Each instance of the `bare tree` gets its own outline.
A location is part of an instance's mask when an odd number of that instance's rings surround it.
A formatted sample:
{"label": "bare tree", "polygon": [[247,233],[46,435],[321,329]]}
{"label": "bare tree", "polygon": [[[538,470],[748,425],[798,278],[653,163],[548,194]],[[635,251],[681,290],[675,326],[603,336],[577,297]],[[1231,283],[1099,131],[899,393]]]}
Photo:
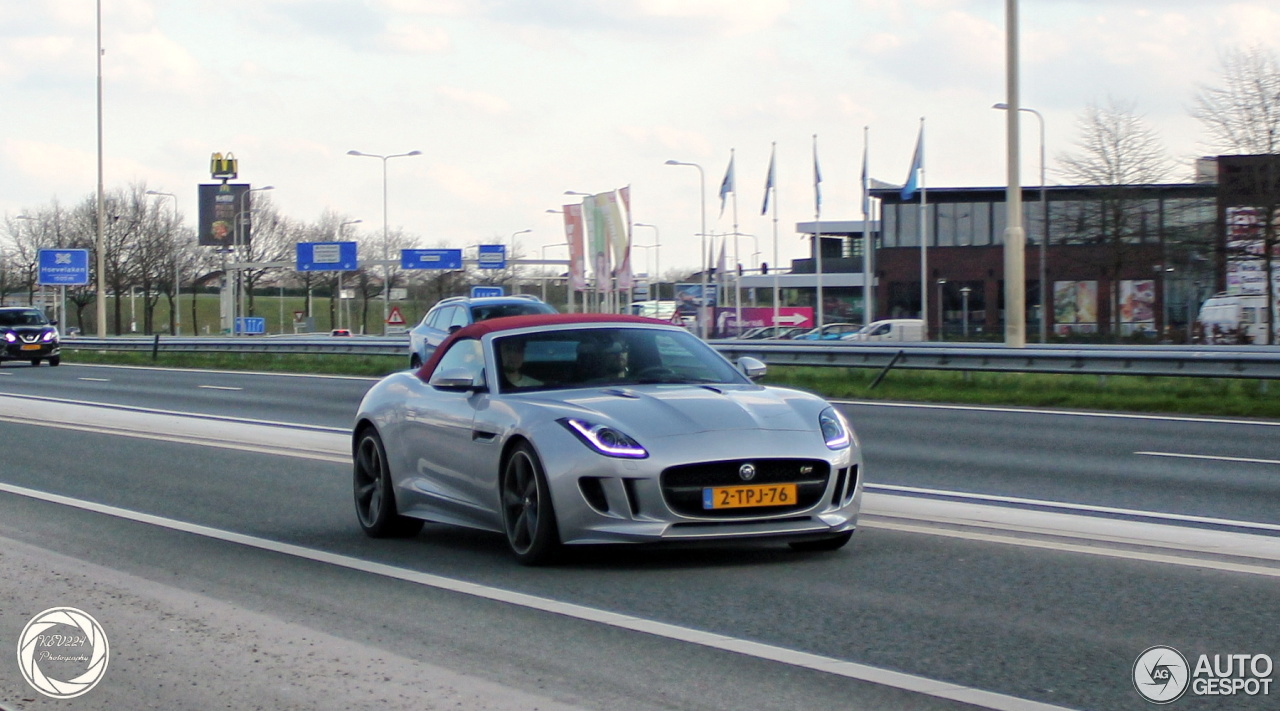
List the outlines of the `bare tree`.
{"label": "bare tree", "polygon": [[[1249,251],[1249,241],[1260,251],[1265,284],[1266,304],[1267,344],[1277,344],[1277,278],[1275,257],[1280,248],[1276,224],[1280,217],[1280,112],[1280,61],[1274,52],[1256,46],[1227,52],[1220,60],[1220,86],[1201,87],[1190,114],[1202,123],[1220,152],[1257,156],[1233,175],[1224,177],[1224,185],[1231,182],[1231,193],[1244,197],[1253,204],[1246,206],[1258,212],[1259,240],[1248,239],[1235,241]],[[1237,254],[1228,248],[1220,257],[1221,263],[1257,259],[1257,254]]]}
{"label": "bare tree", "polygon": [[1105,106],[1090,103],[1078,121],[1079,138],[1076,151],[1058,156],[1062,175],[1069,181],[1079,185],[1095,186],[1080,219],[1094,236],[1093,242],[1110,246],[1105,263],[1098,266],[1109,282],[1110,315],[1113,337],[1120,338],[1120,274],[1135,260],[1150,236],[1156,234],[1151,201],[1135,197],[1126,186],[1160,183],[1168,179],[1173,167],[1157,134],[1137,114],[1133,103],[1109,98]]}

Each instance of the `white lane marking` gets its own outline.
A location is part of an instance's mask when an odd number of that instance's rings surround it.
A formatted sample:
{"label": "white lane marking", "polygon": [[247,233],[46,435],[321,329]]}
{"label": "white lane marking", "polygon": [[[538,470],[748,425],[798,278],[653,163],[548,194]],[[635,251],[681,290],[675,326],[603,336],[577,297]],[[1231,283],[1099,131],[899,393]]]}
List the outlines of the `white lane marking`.
{"label": "white lane marking", "polygon": [[1263,426],[1270,427],[1280,427],[1280,420],[1253,420],[1171,415],[1155,415],[1093,411],[1080,411],[973,405],[957,405],[930,403],[913,403],[878,401],[840,400],[828,398],[831,403],[846,405],[928,409],[1042,415],[1049,415],[1159,421]]}
{"label": "white lane marking", "polygon": [[290,556],[535,610],[798,667],[1000,711],[1069,711],[1062,707],[862,664],[627,615],[502,589],[285,543],[1,483],[0,491],[35,499]]}
{"label": "white lane marking", "polygon": [[1239,457],[1178,453],[1160,452],[1138,451],[1135,455],[1175,458],[1181,458],[1207,460],[1244,463],[1276,464],[1280,464],[1280,460]]}
{"label": "white lane marking", "polygon": [[1036,540],[969,531],[940,529],[924,526],[884,521],[860,520],[859,527],[893,530],[903,532],[1013,545],[1058,551],[1096,555],[1107,557],[1203,568],[1221,571],[1280,578],[1280,569],[1221,561],[1199,560],[1169,555],[1119,549],[1106,549],[1080,544],[1076,544],[1053,540]]}
{"label": "white lane marking", "polygon": [[[349,435],[351,430],[348,426],[342,428],[308,424],[209,414],[204,414],[119,404],[31,395],[6,393],[0,396],[0,405],[4,405],[4,399],[12,399],[33,402],[52,403],[79,406],[100,410],[134,412],[200,419],[211,421],[219,421],[280,427],[302,430],[322,431]],[[26,411],[29,407],[25,406],[21,410]]]}
{"label": "white lane marking", "polygon": [[78,377],[77,379],[82,381],[99,382],[110,382],[110,379],[106,378],[82,377]]}
{"label": "white lane marking", "polygon": [[129,370],[140,370],[146,372],[157,371],[227,375],[243,375],[294,378],[311,378],[341,380],[350,380],[375,382],[382,379],[381,377],[301,373],[250,371],[232,371],[189,368],[104,364],[72,363],[63,363],[74,367],[91,368],[101,368]]}
{"label": "white lane marking", "polygon": [[241,387],[221,386],[209,385],[198,385],[197,387],[201,389],[221,390],[226,391],[241,391],[244,389]]}
{"label": "white lane marking", "polygon": [[868,491],[882,491],[921,495],[960,498],[967,500],[986,501],[1064,510],[1068,510],[1108,514],[1159,520],[1165,520],[1248,529],[1254,529],[1280,532],[1280,524],[1273,524],[1140,510],[1003,496],[893,485],[867,484],[863,488]]}
{"label": "white lane marking", "polygon": [[994,536],[980,539],[1034,547],[1053,547],[1060,543],[1074,551],[1105,556],[1116,556],[1191,567],[1250,572],[1280,578],[1280,567],[1255,567],[1238,559],[1249,559],[1257,563],[1280,564],[1280,536],[1205,529],[1187,526],[1065,513],[1056,513],[993,505],[864,492],[861,525],[880,525],[880,521],[896,521],[916,532],[955,537]]}
{"label": "white lane marking", "polygon": [[10,372],[8,372],[0,371],[0,375],[7,376],[11,376],[14,374]]}

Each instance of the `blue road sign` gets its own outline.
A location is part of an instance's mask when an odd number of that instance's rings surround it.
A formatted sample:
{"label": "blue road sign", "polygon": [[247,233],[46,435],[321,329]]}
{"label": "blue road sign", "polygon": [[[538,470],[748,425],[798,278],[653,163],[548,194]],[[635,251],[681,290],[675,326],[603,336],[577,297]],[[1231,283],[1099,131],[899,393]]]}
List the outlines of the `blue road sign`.
{"label": "blue road sign", "polygon": [[494,297],[504,296],[504,288],[501,286],[473,286],[471,289],[471,298]]}
{"label": "blue road sign", "polygon": [[296,243],[296,271],[353,271],[358,269],[357,248],[357,242],[322,242],[318,243]]}
{"label": "blue road sign", "polygon": [[38,253],[38,284],[43,285],[58,285],[62,286],[85,285],[89,284],[89,249],[40,249]]}
{"label": "blue road sign", "polygon": [[260,335],[266,332],[265,317],[237,317],[235,330],[237,334],[250,335]]}
{"label": "blue road sign", "polygon": [[458,270],[462,269],[462,249],[403,249],[401,253],[401,269],[425,269]]}
{"label": "blue road sign", "polygon": [[478,267],[482,269],[506,269],[506,250],[505,245],[498,244],[496,245],[479,245],[478,258]]}

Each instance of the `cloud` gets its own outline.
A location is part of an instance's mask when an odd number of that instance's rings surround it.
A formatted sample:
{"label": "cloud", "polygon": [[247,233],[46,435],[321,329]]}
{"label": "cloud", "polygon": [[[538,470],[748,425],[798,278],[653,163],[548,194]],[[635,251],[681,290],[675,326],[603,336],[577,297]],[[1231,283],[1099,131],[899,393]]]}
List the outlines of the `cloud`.
{"label": "cloud", "polygon": [[392,51],[410,54],[434,54],[444,52],[451,48],[451,40],[449,34],[441,28],[428,28],[407,24],[396,24],[389,27],[376,39],[376,45]]}
{"label": "cloud", "polygon": [[509,112],[511,108],[510,104],[503,98],[475,90],[468,90],[450,86],[441,86],[436,89],[438,95],[458,105],[481,111],[485,113],[495,115]]}
{"label": "cloud", "polygon": [[634,34],[674,36],[703,35],[732,36],[754,32],[776,25],[792,8],[794,0],[632,0],[628,2],[599,2],[595,0],[496,0],[488,4],[489,18],[515,25],[538,25],[560,29],[597,31],[601,30]]}
{"label": "cloud", "polygon": [[655,126],[649,127],[630,125],[625,125],[618,128],[619,134],[634,143],[641,146],[661,149],[674,155],[710,156],[713,152],[712,144],[705,135],[698,132],[686,130],[671,126]]}

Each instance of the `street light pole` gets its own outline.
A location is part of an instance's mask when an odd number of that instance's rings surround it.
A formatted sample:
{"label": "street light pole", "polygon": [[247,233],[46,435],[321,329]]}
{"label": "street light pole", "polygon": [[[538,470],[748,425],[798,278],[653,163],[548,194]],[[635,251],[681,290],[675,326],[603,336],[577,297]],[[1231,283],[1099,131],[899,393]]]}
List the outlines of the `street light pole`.
{"label": "street light pole", "polygon": [[[510,245],[508,251],[508,260],[514,261],[515,255],[515,250],[516,242],[515,237],[520,234],[531,233],[533,229],[523,229],[512,234],[509,241]],[[518,267],[512,266],[512,273],[515,278],[515,293],[519,293],[520,285],[519,280]]]}
{"label": "street light pole", "polygon": [[655,225],[644,223],[633,223],[633,226],[640,227],[648,227],[654,229],[655,233],[655,241],[653,245],[649,246],[635,245],[647,248],[652,247],[655,251],[655,264],[651,290],[651,300],[654,301],[655,317],[660,299],[660,261],[660,239],[659,228]]}
{"label": "street light pole", "polygon": [[705,172],[702,166],[696,163],[667,160],[665,165],[689,166],[697,168],[700,176],[699,184],[700,192],[701,218],[701,246],[700,250],[702,262],[701,297],[701,306],[699,315],[700,335],[704,340],[708,338],[708,326],[709,316],[707,312],[708,284],[708,272],[709,268],[706,241],[707,234],[706,223]]}
{"label": "street light pole", "polygon": [[[345,313],[345,320],[344,318],[344,311],[349,311],[342,297],[342,271],[337,271],[337,303],[334,309],[334,315],[337,322],[334,328],[341,328],[344,320],[347,322],[347,329],[351,327],[349,313]],[[345,240],[345,227],[348,225],[362,223],[361,219],[339,223],[338,236],[340,240]]]}
{"label": "street light pole", "polygon": [[937,300],[939,327],[938,331],[939,341],[944,341],[944,320],[943,301],[943,289],[947,281],[944,277],[936,280],[937,288]]}
{"label": "street light pole", "polygon": [[[1047,342],[1048,299],[1047,278],[1047,243],[1049,236],[1049,215],[1047,201],[1045,147],[1045,122],[1042,114],[1037,110],[1026,107],[1019,107],[1019,111],[1031,113],[1037,118],[1039,129],[1039,152],[1040,196],[1042,215],[1042,232],[1039,247],[1039,294],[1040,306],[1039,339],[1042,344]],[[995,104],[992,108],[1007,111],[1008,105],[1002,102]]]}
{"label": "street light pole", "polygon": [[[170,246],[173,251],[174,265],[174,304],[173,309],[174,335],[180,335],[181,331],[180,314],[180,266],[177,245],[172,241],[172,228],[170,232],[171,242]],[[152,190],[147,190],[145,194],[160,197],[168,197],[173,198],[174,223],[177,223],[177,206],[176,195],[171,193]]]}
{"label": "street light pole", "polygon": [[[567,248],[571,245],[567,242],[559,243],[544,245],[540,247],[543,262],[546,262],[546,249],[552,247],[558,247],[562,246]],[[548,278],[544,276],[542,279],[542,301],[547,302],[547,284]],[[566,289],[567,298],[571,303],[572,294]]]}
{"label": "street light pole", "polygon": [[97,334],[99,338],[106,338],[105,239],[104,235],[105,225],[104,163],[103,154],[103,82],[102,59],[103,55],[102,40],[102,1],[97,0],[96,7],[97,69],[96,85],[97,95],[97,189],[96,222],[96,257],[97,281],[96,308]]}
{"label": "street light pole", "polygon": [[235,223],[235,240],[238,258],[241,266],[237,267],[235,280],[238,296],[238,306],[232,314],[232,335],[245,335],[238,332],[240,324],[238,318],[246,315],[246,306],[245,308],[247,280],[245,276],[245,264],[249,262],[249,239],[251,235],[245,233],[243,223],[244,217],[253,212],[252,208],[246,207],[248,196],[253,192],[267,191],[274,190],[274,186],[269,185],[261,188],[251,188],[242,194],[239,201],[241,210],[237,212]]}
{"label": "street light pole", "polygon": [[383,275],[384,279],[383,290],[383,335],[386,335],[387,326],[386,321],[389,316],[390,265],[389,252],[387,166],[388,160],[392,158],[417,156],[422,154],[420,150],[414,150],[406,153],[385,155],[365,153],[357,150],[349,150],[346,154],[352,156],[378,158],[382,160],[383,194]]}
{"label": "street light pole", "polygon": [[964,286],[960,290],[962,298],[962,310],[963,322],[962,331],[963,337],[967,340],[968,335],[969,315],[969,296],[972,289],[968,286]]}

